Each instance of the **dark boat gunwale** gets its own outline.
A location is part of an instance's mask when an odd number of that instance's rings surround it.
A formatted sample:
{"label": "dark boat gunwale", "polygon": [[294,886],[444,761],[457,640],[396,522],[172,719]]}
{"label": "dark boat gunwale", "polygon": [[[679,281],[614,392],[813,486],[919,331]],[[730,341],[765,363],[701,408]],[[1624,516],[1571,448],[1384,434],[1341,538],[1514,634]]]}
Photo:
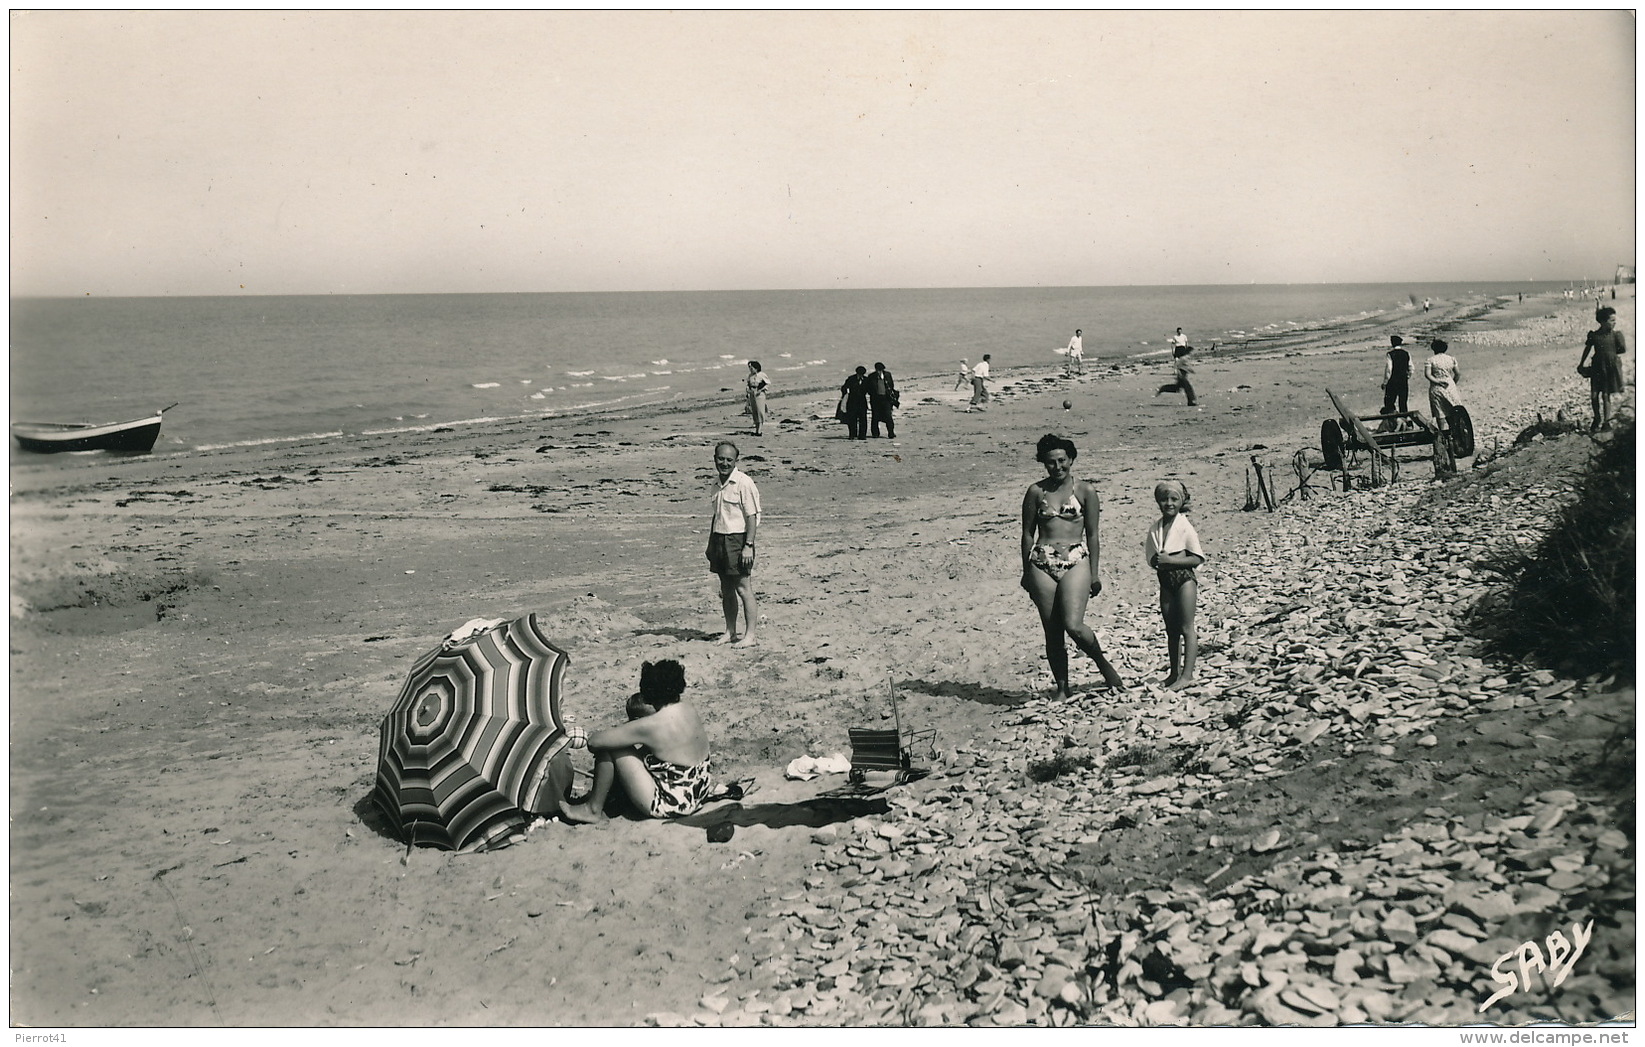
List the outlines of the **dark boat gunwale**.
{"label": "dark boat gunwale", "polygon": [[123,421],[102,423],[12,422],[10,426],[12,435],[22,449],[36,453],[56,453],[80,451],[103,450],[133,453],[148,453],[158,439],[164,412],[168,407],[149,415]]}

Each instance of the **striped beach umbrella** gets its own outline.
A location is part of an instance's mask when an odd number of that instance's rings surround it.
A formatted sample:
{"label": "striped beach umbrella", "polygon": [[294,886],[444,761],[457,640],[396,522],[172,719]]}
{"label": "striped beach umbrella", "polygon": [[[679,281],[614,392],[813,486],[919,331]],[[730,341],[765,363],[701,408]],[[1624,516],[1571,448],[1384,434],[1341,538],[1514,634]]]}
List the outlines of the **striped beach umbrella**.
{"label": "striped beach umbrella", "polygon": [[481,850],[506,840],[525,825],[529,814],[553,803],[548,766],[569,744],[560,706],[562,683],[569,656],[544,636],[531,614],[459,641],[448,640],[419,659],[382,724],[375,800],[409,844],[425,843],[458,851]]}

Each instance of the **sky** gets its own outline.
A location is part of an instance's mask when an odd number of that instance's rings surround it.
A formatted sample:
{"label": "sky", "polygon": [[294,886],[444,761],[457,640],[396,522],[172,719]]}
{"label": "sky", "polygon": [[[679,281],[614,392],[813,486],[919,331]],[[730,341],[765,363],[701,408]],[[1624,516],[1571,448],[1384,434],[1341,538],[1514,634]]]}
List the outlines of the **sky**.
{"label": "sky", "polygon": [[95,296],[1376,282],[1606,278],[1635,254],[1635,21],[1629,11],[665,12],[209,12],[11,12],[11,294]]}

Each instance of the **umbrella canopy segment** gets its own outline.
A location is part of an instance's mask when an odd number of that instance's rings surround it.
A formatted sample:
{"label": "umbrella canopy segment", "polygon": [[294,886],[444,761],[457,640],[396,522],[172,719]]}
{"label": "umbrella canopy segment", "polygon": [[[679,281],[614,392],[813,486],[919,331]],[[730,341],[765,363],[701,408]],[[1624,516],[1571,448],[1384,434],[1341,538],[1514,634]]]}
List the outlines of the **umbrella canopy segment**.
{"label": "umbrella canopy segment", "polygon": [[560,706],[563,678],[570,657],[540,632],[534,615],[527,615],[459,643],[448,641],[419,659],[382,724],[375,800],[408,843],[424,843],[455,850],[478,850],[504,839],[526,824],[526,812],[539,810],[552,800],[549,765],[569,744]]}

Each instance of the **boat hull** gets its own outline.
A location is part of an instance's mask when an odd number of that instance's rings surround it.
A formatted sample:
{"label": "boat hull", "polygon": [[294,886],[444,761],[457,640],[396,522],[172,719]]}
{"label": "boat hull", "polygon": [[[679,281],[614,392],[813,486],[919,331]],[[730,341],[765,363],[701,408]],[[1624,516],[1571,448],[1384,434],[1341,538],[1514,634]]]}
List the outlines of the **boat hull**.
{"label": "boat hull", "polygon": [[108,424],[12,423],[12,435],[22,449],[36,453],[54,453],[98,450],[136,454],[149,452],[157,441],[162,421],[160,414],[149,417]]}

